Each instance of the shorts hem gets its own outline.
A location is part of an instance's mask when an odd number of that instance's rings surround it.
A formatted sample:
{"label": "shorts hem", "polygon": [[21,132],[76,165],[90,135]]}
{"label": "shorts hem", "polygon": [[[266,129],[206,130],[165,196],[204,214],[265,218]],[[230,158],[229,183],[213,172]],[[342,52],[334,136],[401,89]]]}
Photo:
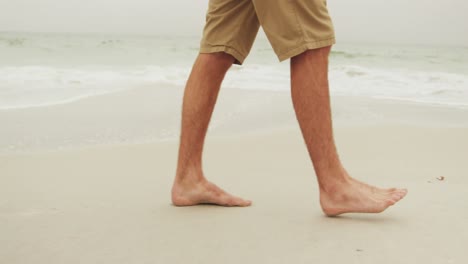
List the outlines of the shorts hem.
{"label": "shorts hem", "polygon": [[307,42],[295,47],[292,49],[286,52],[279,55],[278,56],[280,62],[300,54],[307,50],[320,48],[332,45],[336,43],[334,36],[333,38],[317,41],[311,42]]}
{"label": "shorts hem", "polygon": [[235,49],[229,46],[219,45],[215,46],[207,47],[201,47],[200,49],[200,53],[209,53],[220,52],[224,52],[234,57],[235,59],[234,64],[242,65],[246,57],[247,56],[243,55]]}

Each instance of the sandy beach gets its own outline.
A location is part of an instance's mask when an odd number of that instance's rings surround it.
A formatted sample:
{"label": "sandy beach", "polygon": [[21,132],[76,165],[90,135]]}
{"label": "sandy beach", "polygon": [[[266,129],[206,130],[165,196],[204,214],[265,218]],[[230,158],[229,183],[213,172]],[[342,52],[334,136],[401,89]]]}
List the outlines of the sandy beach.
{"label": "sandy beach", "polygon": [[[292,111],[289,94],[225,90],[221,92],[205,147],[204,166],[207,177],[231,192],[253,200],[253,206],[246,208],[227,208],[208,205],[184,208],[171,206],[170,189],[176,166],[181,89],[141,89],[94,97],[67,104],[46,107],[0,111],[2,130],[0,165],[0,263],[309,263],[465,263],[467,259],[468,183],[468,120],[466,110],[379,100],[367,100],[352,98],[333,98],[336,138],[343,162],[354,177],[382,187],[407,187],[410,193],[402,202],[379,215],[350,214],[333,218],[326,218],[320,210],[316,179]],[[93,144],[103,142],[100,137],[112,138],[105,144]],[[261,107],[249,114],[249,107]],[[109,128],[107,134],[98,134],[105,128]],[[165,136],[157,139],[144,135]]]}
{"label": "sandy beach", "polygon": [[[204,0],[198,1],[97,1],[3,1],[0,7],[0,264],[468,264],[468,76],[468,1],[269,1]],[[222,82],[205,141],[202,167],[204,176],[227,192],[252,201],[250,207],[225,207],[210,205],[179,207],[172,204],[171,189],[176,172],[184,88],[189,83],[197,94],[212,97],[210,82],[217,85],[222,76]],[[381,204],[403,199],[380,214],[345,214],[329,218],[322,212],[316,176],[297,121],[290,92],[293,84],[296,105],[309,143],[323,149],[312,153],[319,168],[331,168],[337,158],[329,147],[329,121],[318,107],[330,94],[334,137],[341,161],[351,177],[379,188],[407,188],[390,194],[368,189],[347,189],[325,184],[322,202],[330,215],[341,209],[378,210]],[[229,59],[223,55],[197,60],[200,53],[221,52],[233,55],[243,65],[231,65],[224,76]],[[188,204],[187,194],[184,184],[174,190],[175,203]],[[188,151],[181,161],[197,157],[186,164],[198,164],[198,151]],[[306,122],[316,122],[324,117],[322,129],[311,128]],[[186,114],[191,122],[205,125],[205,121]],[[184,109],[203,116],[191,106]],[[303,54],[306,49],[321,49]]]}

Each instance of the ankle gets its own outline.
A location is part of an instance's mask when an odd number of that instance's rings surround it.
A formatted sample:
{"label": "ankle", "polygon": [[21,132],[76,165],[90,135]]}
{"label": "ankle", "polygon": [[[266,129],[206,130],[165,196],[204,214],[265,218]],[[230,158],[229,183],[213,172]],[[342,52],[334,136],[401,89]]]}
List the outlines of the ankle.
{"label": "ankle", "polygon": [[206,180],[201,169],[202,168],[194,169],[179,170],[177,171],[174,183],[176,184],[180,184],[187,185],[196,184]]}
{"label": "ankle", "polygon": [[348,174],[344,168],[340,167],[340,168],[328,170],[329,171],[322,171],[317,173],[317,175],[319,186],[321,192],[329,193],[333,193],[344,186],[350,184],[351,180],[351,178]]}
{"label": "ankle", "polygon": [[188,174],[190,175],[178,175],[175,177],[174,184],[181,185],[195,185],[205,181],[207,180],[202,176],[204,175],[192,175]]}

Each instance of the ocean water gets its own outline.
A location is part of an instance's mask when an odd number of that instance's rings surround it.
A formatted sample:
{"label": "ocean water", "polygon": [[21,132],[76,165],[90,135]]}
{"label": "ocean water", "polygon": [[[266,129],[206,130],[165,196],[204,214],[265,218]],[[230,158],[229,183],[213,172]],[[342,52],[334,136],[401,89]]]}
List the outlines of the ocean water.
{"label": "ocean water", "polygon": [[[179,36],[142,36],[20,33],[0,33],[0,110],[68,103],[82,98],[120,91],[148,85],[158,87],[169,85],[183,86],[198,52],[199,37]],[[459,108],[468,108],[468,47],[442,47],[338,43],[334,46],[330,58],[330,82],[332,95],[401,100],[425,104],[433,104]],[[268,42],[263,36],[259,36],[249,56],[243,66],[232,66],[223,84],[223,89],[235,89],[285,91],[289,91],[289,65],[287,61],[279,63]]]}

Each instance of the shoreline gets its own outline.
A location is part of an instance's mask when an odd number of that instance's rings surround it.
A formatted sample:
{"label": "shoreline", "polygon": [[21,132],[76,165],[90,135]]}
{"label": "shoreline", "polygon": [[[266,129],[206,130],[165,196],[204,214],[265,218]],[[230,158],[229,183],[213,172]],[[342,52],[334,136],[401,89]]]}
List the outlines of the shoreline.
{"label": "shoreline", "polygon": [[[136,144],[178,140],[183,89],[177,86],[165,87],[141,87],[130,90],[84,98],[70,103],[33,108],[12,109],[0,112],[0,121],[3,125],[0,140],[0,155],[78,148],[97,145]],[[253,91],[238,89],[221,89],[208,132],[208,137],[226,137],[247,134],[258,134],[298,128],[289,92]],[[468,109],[462,109],[398,101],[367,98],[335,96],[331,98],[334,126],[338,129],[342,127],[384,126],[398,125],[418,127],[453,127],[464,128],[468,127]]]}

